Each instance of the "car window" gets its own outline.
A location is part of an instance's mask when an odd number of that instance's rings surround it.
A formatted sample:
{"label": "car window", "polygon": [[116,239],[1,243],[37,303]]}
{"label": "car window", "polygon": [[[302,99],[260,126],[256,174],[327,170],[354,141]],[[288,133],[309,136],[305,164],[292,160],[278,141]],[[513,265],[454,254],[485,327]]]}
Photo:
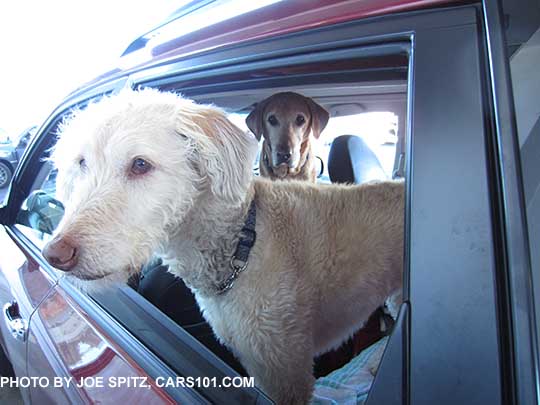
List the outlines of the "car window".
{"label": "car window", "polygon": [[[395,75],[388,79],[388,61],[378,77],[370,67],[369,73],[351,71],[348,64],[345,84],[339,81],[339,75],[332,71],[333,77],[322,85],[313,76],[313,70],[321,68],[306,63],[304,76],[301,69],[296,70],[297,78],[295,87],[284,81],[280,88],[306,95],[326,109],[331,117],[319,140],[313,140],[315,153],[320,162],[319,182],[332,183],[331,152],[340,139],[353,139],[361,144],[364,155],[356,155],[352,149],[346,148],[334,154],[334,160],[349,162],[344,182],[353,183],[374,180],[357,180],[358,170],[369,170],[369,166],[359,169],[354,164],[364,162],[366,150],[371,160],[381,174],[380,180],[394,178],[399,155],[404,153],[403,141],[398,148],[399,140],[405,140],[408,83],[407,59],[402,56],[389,60],[397,63]],[[193,295],[183,282],[168,273],[166,265],[157,257],[147,263],[129,281],[127,286],[121,286],[115,293],[91,294],[93,298],[138,339],[157,352],[163,351],[163,357],[179,374],[192,373],[194,365],[180,358],[183,353],[165,353],[167,343],[151,336],[145,329],[156,330],[155,326],[144,328],[136,322],[160,322],[175,333],[183,343],[186,335],[197,340],[197,355],[217,357],[228,366],[225,372],[245,374],[242,366],[230,351],[218,342],[211,328],[201,315]],[[62,218],[64,207],[56,192],[56,171],[49,157],[57,131],[53,128],[45,136],[50,138],[51,144],[40,157],[41,165],[34,178],[29,195],[21,205],[17,219],[17,226],[41,248],[49,239]],[[379,341],[376,352],[384,350],[387,340],[379,340],[390,333],[394,321],[386,312],[396,315],[397,308],[393,302],[387,309],[382,302],[381,307],[374,312],[366,325],[370,338],[366,338],[365,330],[358,332],[338,350],[327,353],[316,360],[315,375],[322,379],[321,388],[326,384],[324,378],[346,364],[376,341]],[[196,94],[184,91],[185,95],[203,103],[211,103],[227,111],[232,122],[247,132],[246,117],[257,102],[278,91],[273,87],[261,85],[251,89],[247,98],[235,91],[215,93],[209,87],[204,93]],[[175,91],[185,90],[180,80],[160,88]],[[147,317],[146,311],[157,311],[169,320],[161,322],[158,316]],[[380,101],[376,96],[390,92],[397,92],[391,99]],[[371,383],[373,375],[366,371],[366,385]],[[350,65],[363,67],[362,63],[353,60]],[[395,253],[397,258],[402,256],[401,247]],[[254,162],[254,170],[258,175],[258,162]],[[328,65],[338,71],[340,64]],[[219,364],[212,360],[216,371]]]}

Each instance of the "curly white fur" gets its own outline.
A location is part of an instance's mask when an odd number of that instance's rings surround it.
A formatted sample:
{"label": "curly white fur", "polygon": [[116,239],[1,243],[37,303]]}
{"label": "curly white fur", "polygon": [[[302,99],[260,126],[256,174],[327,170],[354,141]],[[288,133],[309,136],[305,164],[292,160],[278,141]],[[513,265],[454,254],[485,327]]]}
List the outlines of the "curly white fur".
{"label": "curly white fur", "polygon": [[[279,403],[308,403],[313,386],[312,357],[337,346],[363,324],[372,311],[401,289],[403,221],[403,184],[390,182],[358,186],[320,186],[298,182],[273,182],[253,179],[251,169],[257,146],[255,139],[236,128],[218,108],[199,105],[173,94],[151,90],[135,91],[125,90],[121,94],[107,98],[74,115],[63,127],[53,158],[59,168],[58,185],[66,206],[65,216],[55,237],[70,237],[80,248],[78,265],[69,274],[75,278],[100,275],[102,280],[82,283],[85,288],[101,288],[111,282],[123,282],[155,252],[160,252],[170,265],[170,271],[181,277],[194,292],[202,311],[221,341],[231,348],[260,387]],[[217,286],[230,275],[229,263],[251,199],[257,202],[257,241],[250,254],[248,268],[240,275],[232,289],[223,295],[216,295]],[[133,178],[128,175],[131,162],[141,156],[155,168],[143,176]]]}

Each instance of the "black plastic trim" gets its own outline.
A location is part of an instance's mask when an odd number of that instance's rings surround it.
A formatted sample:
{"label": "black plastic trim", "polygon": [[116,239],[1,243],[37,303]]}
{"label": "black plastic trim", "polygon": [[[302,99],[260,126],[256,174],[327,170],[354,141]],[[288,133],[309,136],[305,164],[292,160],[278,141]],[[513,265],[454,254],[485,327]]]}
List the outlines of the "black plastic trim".
{"label": "black plastic trim", "polygon": [[498,159],[501,175],[502,208],[505,227],[503,235],[508,276],[508,286],[514,357],[515,385],[514,402],[522,404],[535,404],[540,402],[539,383],[539,373],[538,342],[535,313],[525,200],[523,190],[523,180],[511,81],[507,51],[502,8],[499,0],[484,0],[482,4],[483,8],[483,23],[486,34],[491,90],[493,102]]}
{"label": "black plastic trim", "polygon": [[404,302],[401,306],[398,316],[394,325],[383,356],[366,401],[366,405],[376,404],[393,405],[408,404],[406,384],[406,373],[407,367],[405,355],[408,351],[409,343],[409,320],[410,308],[409,303]]}
{"label": "black plastic trim", "polygon": [[413,90],[410,155],[410,165],[407,169],[409,194],[411,200],[409,257],[410,263],[410,317],[409,402],[416,405],[427,404],[487,403],[495,405],[501,403],[500,345],[495,281],[496,261],[493,227],[494,219],[491,212],[486,148],[485,144],[489,131],[485,124],[486,107],[483,102],[482,52],[479,47],[478,7],[469,6],[460,10],[465,14],[453,16],[463,24],[416,30],[414,36]]}
{"label": "black plastic trim", "polygon": [[[311,52],[307,54],[289,56],[267,60],[222,67],[210,68],[200,71],[193,72],[189,71],[179,71],[165,77],[150,79],[139,80],[135,77],[130,78],[133,82],[135,86],[144,85],[142,86],[160,87],[180,82],[193,81],[202,78],[220,77],[232,73],[245,73],[259,70],[285,66],[289,67],[311,63],[322,63],[326,61],[337,61],[362,58],[396,55],[408,55],[410,47],[408,42],[409,36],[403,37],[400,35],[395,42],[373,45],[353,47],[340,47],[340,49],[328,51]],[[215,85],[208,85],[187,87],[181,87],[180,90],[184,93],[188,92],[191,94],[194,88],[201,88],[205,89],[217,86]],[[255,83],[259,82],[272,81],[271,77],[248,80]],[[285,81],[283,77],[276,80]]]}

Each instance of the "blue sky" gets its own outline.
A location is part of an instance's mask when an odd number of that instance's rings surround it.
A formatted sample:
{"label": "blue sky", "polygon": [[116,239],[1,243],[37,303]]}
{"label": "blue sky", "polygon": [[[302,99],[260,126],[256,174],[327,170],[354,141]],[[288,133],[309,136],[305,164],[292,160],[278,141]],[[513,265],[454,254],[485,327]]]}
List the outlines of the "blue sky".
{"label": "blue sky", "polygon": [[185,1],[150,0],[146,1],[108,0],[81,1],[56,0],[46,1],[0,1],[0,127],[11,135],[15,135],[26,127],[41,123],[58,103],[70,92],[81,84],[115,66],[119,56],[131,41],[154,26],[182,5]]}

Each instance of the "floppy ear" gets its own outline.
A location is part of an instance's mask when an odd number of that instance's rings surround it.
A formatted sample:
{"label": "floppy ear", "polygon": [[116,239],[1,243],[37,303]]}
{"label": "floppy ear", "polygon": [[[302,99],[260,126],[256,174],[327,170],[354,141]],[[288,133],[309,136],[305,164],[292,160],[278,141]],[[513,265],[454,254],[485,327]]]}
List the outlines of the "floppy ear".
{"label": "floppy ear", "polygon": [[263,114],[267,99],[262,101],[257,103],[255,107],[247,117],[246,119],[246,123],[248,127],[255,136],[259,141],[263,133],[263,119],[262,114]]}
{"label": "floppy ear", "polygon": [[253,163],[257,147],[256,143],[252,137],[238,128],[220,111],[211,107],[200,106],[201,110],[190,118],[198,129],[194,137],[195,143],[194,147],[197,158],[196,165],[202,176],[208,179],[212,192],[217,196],[232,203],[243,203],[243,197],[251,180]]}
{"label": "floppy ear", "polygon": [[315,138],[319,138],[321,133],[327,125],[329,118],[329,113],[323,107],[316,103],[310,98],[306,97],[306,101],[310,110],[311,114],[311,126],[312,132]]}

